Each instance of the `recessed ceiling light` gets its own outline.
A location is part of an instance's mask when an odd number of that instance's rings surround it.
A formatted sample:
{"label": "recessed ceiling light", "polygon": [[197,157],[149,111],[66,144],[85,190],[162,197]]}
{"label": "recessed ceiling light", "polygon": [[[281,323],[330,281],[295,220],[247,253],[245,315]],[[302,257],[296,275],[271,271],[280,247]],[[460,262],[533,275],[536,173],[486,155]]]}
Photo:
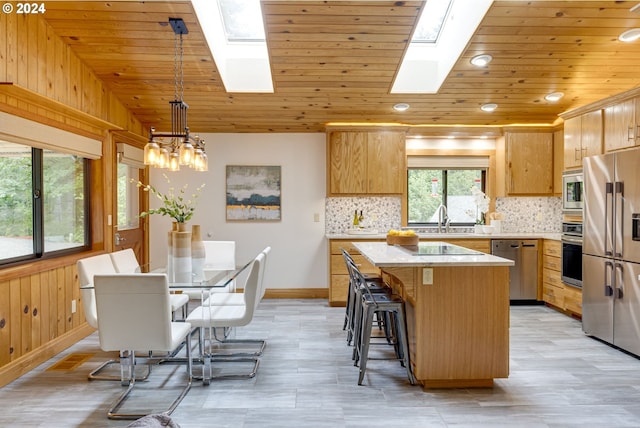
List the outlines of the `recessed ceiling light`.
{"label": "recessed ceiling light", "polygon": [[492,56],[488,54],[483,54],[475,56],[470,60],[471,64],[478,67],[483,67],[490,63],[492,59]]}
{"label": "recessed ceiling light", "polygon": [[632,42],[640,38],[640,28],[635,28],[626,31],[622,33],[618,36],[618,40],[622,41],[623,42]]}
{"label": "recessed ceiling light", "polygon": [[562,92],[554,92],[545,96],[546,101],[555,102],[561,99],[564,95],[564,93]]}
{"label": "recessed ceiling light", "polygon": [[498,106],[497,104],[493,103],[488,103],[486,104],[485,104],[480,107],[482,111],[489,112],[493,112]]}
{"label": "recessed ceiling light", "polygon": [[408,110],[410,107],[410,105],[406,103],[398,103],[393,106],[393,109],[399,112],[402,112]]}

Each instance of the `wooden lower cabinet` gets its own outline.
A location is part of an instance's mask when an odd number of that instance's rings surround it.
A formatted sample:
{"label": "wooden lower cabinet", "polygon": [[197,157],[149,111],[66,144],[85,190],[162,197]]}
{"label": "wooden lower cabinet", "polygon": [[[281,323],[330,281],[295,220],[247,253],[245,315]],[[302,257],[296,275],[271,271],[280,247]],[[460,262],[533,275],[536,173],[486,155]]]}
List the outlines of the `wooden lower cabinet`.
{"label": "wooden lower cabinet", "polygon": [[543,301],[548,304],[565,312],[579,316],[582,316],[582,293],[580,289],[563,283],[561,279],[561,241],[546,239],[543,243]]}
{"label": "wooden lower cabinet", "polygon": [[[330,280],[329,291],[329,302],[330,306],[346,306],[349,283],[349,279],[345,263],[341,252],[341,248],[345,248],[354,259],[363,273],[380,274],[380,270],[371,265],[358,251],[351,243],[360,241],[367,242],[380,242],[385,241],[382,239],[334,239],[329,241],[329,276]],[[448,239],[446,242],[486,253],[490,253],[491,249],[490,239]],[[420,242],[435,241],[442,241],[442,239],[427,239],[421,238]]]}
{"label": "wooden lower cabinet", "polygon": [[369,263],[358,251],[352,244],[352,242],[365,241],[369,242],[376,241],[380,242],[382,239],[361,239],[345,240],[342,239],[338,240],[329,240],[329,276],[330,280],[329,291],[329,302],[330,306],[345,306],[346,304],[349,285],[349,278],[344,259],[341,250],[342,248],[346,249],[353,258],[362,273],[380,274],[380,270]]}
{"label": "wooden lower cabinet", "polygon": [[[494,378],[506,378],[509,374],[509,271],[507,266],[439,266],[434,268],[412,267],[393,267],[383,268],[383,275],[406,302],[407,324],[411,362],[416,379],[426,388],[447,388],[492,387]],[[423,277],[425,269],[430,271],[430,282],[426,285]]]}

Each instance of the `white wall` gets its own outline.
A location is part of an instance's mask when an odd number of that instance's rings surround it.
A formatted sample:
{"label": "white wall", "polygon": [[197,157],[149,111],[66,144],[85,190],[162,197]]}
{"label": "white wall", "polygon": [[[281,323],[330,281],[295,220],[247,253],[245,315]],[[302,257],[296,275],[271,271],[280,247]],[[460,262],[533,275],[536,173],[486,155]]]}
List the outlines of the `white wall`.
{"label": "white wall", "polygon": [[[324,237],[325,233],[325,135],[321,133],[308,134],[199,134],[206,142],[206,150],[209,160],[209,172],[196,172],[186,167],[177,172],[151,169],[151,184],[164,193],[170,188],[163,176],[163,171],[169,178],[177,192],[184,184],[188,184],[187,194],[191,195],[202,182],[206,184],[199,198],[195,214],[190,223],[201,225],[204,240],[236,240],[238,263],[243,263],[251,259],[266,246],[271,246],[265,278],[267,288],[325,288],[328,284],[327,244]],[[227,222],[225,218],[225,175],[226,165],[280,165],[282,174],[281,191],[281,222]],[[165,265],[167,232],[171,227],[171,218],[153,215],[150,222],[150,261],[152,270]],[[159,207],[157,198],[150,198],[151,208]],[[313,221],[316,213],[319,217],[317,222]]]}

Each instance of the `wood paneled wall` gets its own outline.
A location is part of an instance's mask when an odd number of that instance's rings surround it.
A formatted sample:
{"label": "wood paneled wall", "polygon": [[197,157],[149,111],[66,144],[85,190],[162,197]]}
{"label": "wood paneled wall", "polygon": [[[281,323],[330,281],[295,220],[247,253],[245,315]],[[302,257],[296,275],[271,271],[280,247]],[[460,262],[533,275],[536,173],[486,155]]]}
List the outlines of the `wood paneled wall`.
{"label": "wood paneled wall", "polygon": [[[22,117],[79,134],[103,140],[103,159],[91,161],[92,252],[41,261],[0,269],[0,386],[13,380],[93,331],[85,321],[75,261],[99,251],[110,251],[112,246],[112,230],[105,220],[108,214],[115,216],[112,200],[114,180],[113,175],[116,160],[114,143],[109,131],[120,130],[143,136],[147,132],[124,106],[54,33],[38,15],[0,14],[0,110]],[[75,299],[76,311],[72,313],[72,303]]]}
{"label": "wood paneled wall", "polygon": [[102,136],[106,129],[124,129],[140,135],[147,134],[142,126],[126,108],[82,62],[60,38],[56,36],[51,28],[39,15],[27,14],[0,14],[0,82],[12,84],[0,89],[0,108],[4,111],[80,133]]}

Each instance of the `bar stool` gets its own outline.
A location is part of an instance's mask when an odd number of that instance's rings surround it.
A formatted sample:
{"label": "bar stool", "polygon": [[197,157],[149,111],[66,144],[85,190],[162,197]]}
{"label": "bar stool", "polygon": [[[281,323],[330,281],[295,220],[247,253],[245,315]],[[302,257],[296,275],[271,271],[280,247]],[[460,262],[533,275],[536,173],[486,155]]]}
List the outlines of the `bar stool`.
{"label": "bar stool", "polygon": [[354,266],[355,275],[360,286],[363,290],[360,301],[360,305],[362,309],[360,320],[357,324],[354,352],[354,365],[359,364],[359,374],[358,385],[362,385],[366,370],[373,323],[375,313],[382,314],[387,322],[386,328],[391,331],[395,339],[394,344],[396,357],[406,369],[409,380],[413,386],[416,382],[411,367],[404,305],[404,301],[399,296],[390,294],[372,293],[362,273]]}
{"label": "bar stool", "polygon": [[[355,306],[354,302],[355,298],[351,275],[350,274],[349,285],[349,290],[348,290],[343,330],[347,330],[347,326],[350,326],[352,321]],[[369,274],[363,274],[374,290],[378,286],[384,286],[384,285],[381,275]],[[356,264],[354,260],[347,250],[340,248],[348,270],[349,268],[349,263]]]}
{"label": "bar stool", "polygon": [[[357,270],[367,283],[369,290],[373,293],[386,293],[390,292],[390,288],[386,285],[380,277],[370,277],[360,272],[354,260],[346,250],[341,248],[349,276],[349,288],[346,312],[345,313],[345,327],[347,330],[347,343],[350,345],[355,336],[360,314],[359,302],[361,298],[362,290],[354,271]],[[378,318],[378,326],[384,329],[385,325],[382,319]]]}

